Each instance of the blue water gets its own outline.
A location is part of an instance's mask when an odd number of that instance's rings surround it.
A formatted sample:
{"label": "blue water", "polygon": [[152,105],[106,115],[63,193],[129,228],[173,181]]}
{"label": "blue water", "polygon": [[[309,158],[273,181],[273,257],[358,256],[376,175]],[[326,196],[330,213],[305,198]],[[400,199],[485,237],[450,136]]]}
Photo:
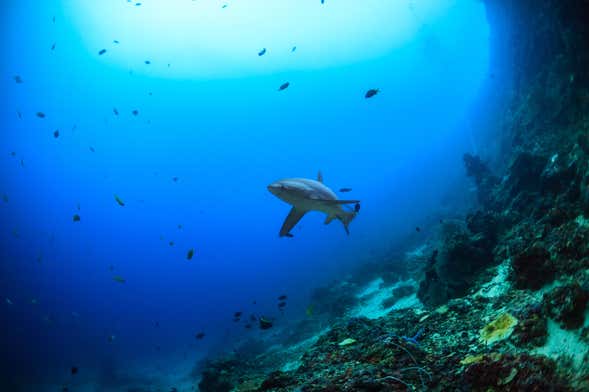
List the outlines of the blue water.
{"label": "blue water", "polygon": [[[183,56],[157,58],[158,50],[115,62],[117,53],[133,52],[134,45],[150,48],[144,42],[126,41],[120,25],[112,28],[121,35],[104,37],[102,46],[89,46],[85,31],[67,1],[5,1],[2,6],[2,61],[0,65],[2,140],[0,155],[0,191],[9,201],[0,201],[0,303],[2,375],[4,382],[59,385],[71,381],[70,367],[76,365],[91,379],[106,363],[124,366],[155,364],[173,372],[176,361],[193,361],[230,349],[247,334],[264,334],[231,321],[235,310],[277,317],[276,328],[305,317],[310,291],[350,272],[354,266],[390,250],[391,245],[415,234],[414,228],[442,210],[450,214],[470,197],[461,159],[463,152],[480,150],[478,130],[473,128],[473,109],[482,107],[481,94],[489,88],[488,29],[482,4],[474,1],[452,6],[411,33],[404,45],[368,55],[370,37],[341,63],[293,68],[281,66],[236,74],[202,76],[176,72],[174,66]],[[278,231],[290,207],[267,191],[266,185],[285,176],[315,178],[319,169],[329,187],[354,189],[343,197],[360,198],[362,208],[346,235],[339,221],[324,226],[322,213],[309,213],[293,230],[294,238],[278,238]],[[290,299],[283,317],[276,310],[276,296],[285,293]],[[260,42],[247,62],[271,60],[272,50],[259,57]],[[305,46],[294,41],[298,48],[288,56],[305,56]],[[120,1],[130,18],[149,2],[129,11],[126,2]],[[368,100],[363,95],[370,88],[379,88],[379,94]],[[286,53],[294,43],[285,37],[283,45]],[[206,332],[204,340],[194,340],[195,332]],[[285,91],[276,91],[286,80],[291,84]],[[325,16],[336,5],[325,2]],[[196,255],[189,261],[185,255],[193,247]],[[113,276],[123,276],[125,283],[114,282]],[[272,37],[275,46],[282,42],[279,35]],[[321,51],[329,59],[329,45]],[[149,30],[175,26],[148,26]],[[312,38],[321,45],[321,33]],[[222,61],[211,57],[198,62]],[[114,194],[126,204],[118,206]],[[14,83],[18,74],[24,83]]]}

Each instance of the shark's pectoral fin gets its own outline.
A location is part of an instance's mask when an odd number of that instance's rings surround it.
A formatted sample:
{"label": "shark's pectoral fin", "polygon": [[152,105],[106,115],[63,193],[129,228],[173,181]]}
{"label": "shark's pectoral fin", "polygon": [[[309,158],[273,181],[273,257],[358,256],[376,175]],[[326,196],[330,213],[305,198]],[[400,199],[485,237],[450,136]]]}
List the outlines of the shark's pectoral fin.
{"label": "shark's pectoral fin", "polygon": [[328,215],[325,220],[324,224],[327,225],[331,223],[334,218],[335,220],[336,216],[334,215]]}
{"label": "shark's pectoral fin", "polygon": [[304,216],[307,211],[296,209],[294,206],[290,211],[283,224],[281,228],[279,233],[280,237],[285,237],[283,236],[292,237],[290,231],[300,220]]}

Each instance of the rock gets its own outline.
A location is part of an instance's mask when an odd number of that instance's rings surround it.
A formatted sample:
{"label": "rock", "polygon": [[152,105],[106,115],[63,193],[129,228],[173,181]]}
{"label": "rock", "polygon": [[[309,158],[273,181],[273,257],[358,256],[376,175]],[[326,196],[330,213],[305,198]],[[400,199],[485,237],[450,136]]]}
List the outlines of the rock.
{"label": "rock", "polygon": [[537,243],[522,251],[522,252],[513,256],[512,265],[513,272],[512,277],[516,287],[522,289],[528,288],[534,290],[540,289],[543,285],[553,280],[555,275],[555,267],[551,260],[550,254],[541,243]]}
{"label": "rock", "polygon": [[557,287],[544,295],[543,298],[545,311],[550,317],[558,322],[565,329],[576,329],[582,326],[585,318],[585,313],[589,299],[589,292],[581,287],[577,282],[569,285]]}

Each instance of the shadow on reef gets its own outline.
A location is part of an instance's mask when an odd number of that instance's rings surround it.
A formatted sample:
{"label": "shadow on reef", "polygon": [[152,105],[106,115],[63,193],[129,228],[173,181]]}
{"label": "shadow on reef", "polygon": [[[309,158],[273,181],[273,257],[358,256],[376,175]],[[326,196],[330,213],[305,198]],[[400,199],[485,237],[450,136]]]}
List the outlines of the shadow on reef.
{"label": "shadow on reef", "polygon": [[[244,359],[229,359],[210,362],[204,369],[200,386],[202,391],[405,391],[409,390],[458,391],[589,391],[589,4],[586,0],[502,0],[485,2],[494,33],[491,41],[495,52],[508,52],[513,60],[512,84],[514,91],[501,128],[497,133],[510,148],[504,149],[501,167],[490,168],[481,157],[464,154],[466,174],[476,185],[478,206],[462,219],[443,220],[428,242],[405,256],[399,251],[382,262],[366,265],[351,278],[315,291],[313,301],[329,323],[328,328],[309,327],[304,334],[291,334],[290,344],[314,331],[323,331],[299,351],[292,351],[295,361],[287,363],[272,351]],[[363,305],[356,295],[378,276],[382,280],[377,290],[388,290],[383,303],[388,308],[414,293],[415,287],[403,282],[418,281],[418,305],[393,310],[379,318],[354,317],[353,308]]]}

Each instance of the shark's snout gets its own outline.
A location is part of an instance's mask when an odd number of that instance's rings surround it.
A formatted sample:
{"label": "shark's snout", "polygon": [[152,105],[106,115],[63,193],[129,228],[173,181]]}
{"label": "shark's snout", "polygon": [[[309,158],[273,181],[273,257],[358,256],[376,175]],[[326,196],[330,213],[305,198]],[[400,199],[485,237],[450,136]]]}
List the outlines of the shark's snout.
{"label": "shark's snout", "polygon": [[274,182],[267,186],[267,188],[272,194],[277,195],[283,190],[284,190],[284,186],[280,183],[278,182]]}

